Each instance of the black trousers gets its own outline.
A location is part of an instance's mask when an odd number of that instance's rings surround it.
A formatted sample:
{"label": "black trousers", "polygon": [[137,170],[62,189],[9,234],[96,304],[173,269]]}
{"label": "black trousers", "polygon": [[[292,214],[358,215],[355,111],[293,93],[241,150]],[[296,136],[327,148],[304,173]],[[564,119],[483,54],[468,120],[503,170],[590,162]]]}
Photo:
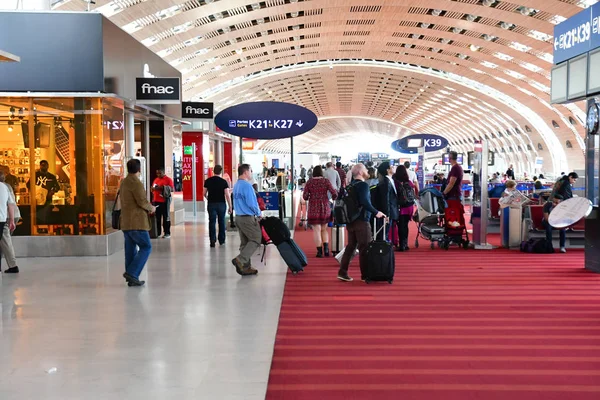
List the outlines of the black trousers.
{"label": "black trousers", "polygon": [[157,202],[152,203],[157,207],[155,215],[157,220],[157,232],[158,236],[161,236],[161,224],[164,229],[164,235],[171,235],[170,207],[170,203],[168,201],[163,203]]}
{"label": "black trousers", "polygon": [[408,247],[409,224],[411,217],[410,215],[399,215],[398,226],[399,244],[400,248]]}

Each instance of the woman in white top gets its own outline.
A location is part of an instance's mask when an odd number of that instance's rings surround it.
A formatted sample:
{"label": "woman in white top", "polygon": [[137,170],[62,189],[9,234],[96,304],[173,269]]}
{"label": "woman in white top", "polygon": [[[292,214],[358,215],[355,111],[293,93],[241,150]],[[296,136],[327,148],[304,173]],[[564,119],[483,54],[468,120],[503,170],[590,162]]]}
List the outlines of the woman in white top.
{"label": "woman in white top", "polygon": [[5,183],[5,173],[0,170],[0,225],[2,225],[2,229],[0,241],[0,251],[4,256],[9,267],[4,273],[18,273],[19,269],[17,263],[13,245],[12,243],[11,234],[15,229],[18,218],[15,218],[15,212],[19,213],[16,206],[15,197],[12,189],[9,185]]}

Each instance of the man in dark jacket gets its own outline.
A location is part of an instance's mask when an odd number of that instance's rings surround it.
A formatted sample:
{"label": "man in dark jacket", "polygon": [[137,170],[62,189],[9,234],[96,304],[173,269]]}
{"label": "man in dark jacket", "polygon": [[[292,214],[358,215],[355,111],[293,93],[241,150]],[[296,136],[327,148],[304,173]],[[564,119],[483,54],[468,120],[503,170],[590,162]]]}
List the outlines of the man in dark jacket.
{"label": "man in dark jacket", "polygon": [[[376,209],[380,210],[392,221],[397,221],[399,218],[399,212],[396,189],[395,185],[392,180],[393,170],[389,162],[383,162],[378,166],[379,183],[374,190],[373,197],[373,205]],[[385,222],[380,219],[376,219],[376,227],[378,231]],[[377,240],[385,240],[385,232],[382,232],[377,235]]]}
{"label": "man in dark jacket", "polygon": [[552,194],[550,200],[552,200],[556,194],[561,196],[563,200],[567,200],[573,197],[572,191],[572,187],[576,182],[578,178],[578,174],[576,172],[572,172],[564,176],[556,183]]}
{"label": "man in dark jacket", "polygon": [[362,164],[357,164],[351,169],[353,191],[355,194],[355,200],[361,208],[361,212],[358,219],[347,225],[348,237],[348,243],[341,261],[341,265],[338,274],[338,279],[349,282],[353,280],[348,274],[348,270],[350,262],[357,248],[359,251],[359,261],[362,278],[364,277],[368,261],[367,256],[367,248],[372,239],[371,227],[369,222],[373,214],[377,218],[386,218],[385,214],[373,207],[370,198],[369,186],[365,181],[369,176],[366,167]]}

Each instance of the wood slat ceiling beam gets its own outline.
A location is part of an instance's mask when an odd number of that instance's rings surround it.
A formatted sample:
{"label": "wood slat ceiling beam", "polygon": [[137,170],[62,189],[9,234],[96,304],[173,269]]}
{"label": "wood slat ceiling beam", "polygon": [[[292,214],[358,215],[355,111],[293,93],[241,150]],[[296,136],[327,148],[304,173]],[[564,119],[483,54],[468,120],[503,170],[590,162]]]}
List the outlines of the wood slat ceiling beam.
{"label": "wood slat ceiling beam", "polygon": [[[458,143],[493,130],[495,125],[539,126],[529,134],[531,142],[513,145],[533,148],[522,158],[530,160],[536,152],[542,156],[558,144],[565,148],[568,140],[573,148],[565,149],[560,162],[554,169],[563,168],[567,158],[571,167],[583,167],[584,105],[580,103],[566,106],[549,106],[549,93],[553,26],[580,11],[579,0],[501,0],[488,7],[480,0],[297,0],[250,1],[246,0],[112,0],[97,0],[94,7],[183,72],[185,99],[214,99],[218,108],[231,90],[239,92],[239,86],[230,86],[233,80],[251,80],[258,75],[265,77],[248,85],[259,90],[266,87],[283,100],[307,106],[321,116],[347,115],[387,119],[394,118],[413,131],[427,131],[442,127]],[[481,83],[521,103],[535,114],[526,116],[480,92],[472,94],[478,101],[493,105],[503,115],[495,124],[492,117],[479,122],[474,104],[461,104],[451,115],[436,121],[423,119],[425,107],[436,100],[429,89],[420,95],[418,86],[429,79],[417,74],[386,84],[369,81],[376,71],[362,68],[345,70],[349,75],[341,80],[337,66],[332,74],[319,68],[311,84],[287,82],[287,75],[264,73],[280,66],[318,60],[336,60],[341,59],[371,59],[407,63],[443,71]],[[70,11],[87,9],[85,2],[65,0],[56,8]],[[380,129],[378,125],[327,123],[336,129]],[[495,139],[500,146],[512,147],[509,140]],[[461,123],[463,129],[453,133],[452,126]],[[463,84],[454,90],[466,91]],[[540,128],[538,116],[546,126]],[[298,75],[306,73],[298,66]],[[559,128],[553,127],[552,121],[558,122]]]}

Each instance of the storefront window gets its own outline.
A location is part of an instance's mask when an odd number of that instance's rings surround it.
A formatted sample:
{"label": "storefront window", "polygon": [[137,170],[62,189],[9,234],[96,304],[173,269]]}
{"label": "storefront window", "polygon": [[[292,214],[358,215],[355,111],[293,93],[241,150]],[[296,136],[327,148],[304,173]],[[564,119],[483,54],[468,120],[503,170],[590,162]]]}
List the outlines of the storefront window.
{"label": "storefront window", "polygon": [[101,99],[97,98],[37,98],[12,97],[0,99],[0,164],[6,175],[6,180],[14,190],[22,218],[17,227],[14,235],[95,235],[105,233],[105,227],[103,189],[104,183],[102,152],[103,148]]}
{"label": "storefront window", "polygon": [[[104,182],[105,220],[110,222],[113,208],[120,183],[126,174],[125,167],[125,140],[124,117],[124,105],[122,101],[118,99],[107,98],[103,100],[103,160]],[[113,231],[110,223],[107,223],[107,232]]]}

